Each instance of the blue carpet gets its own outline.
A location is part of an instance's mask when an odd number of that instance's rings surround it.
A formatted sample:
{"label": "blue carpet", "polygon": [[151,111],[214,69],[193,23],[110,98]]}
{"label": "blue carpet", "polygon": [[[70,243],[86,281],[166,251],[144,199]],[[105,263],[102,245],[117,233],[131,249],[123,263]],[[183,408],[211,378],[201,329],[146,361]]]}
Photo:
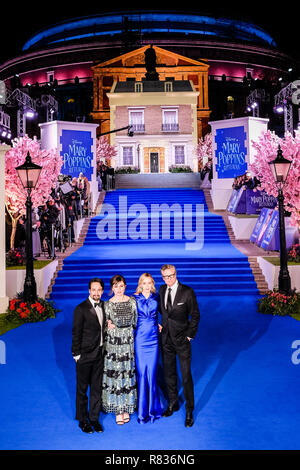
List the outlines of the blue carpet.
{"label": "blue carpet", "polygon": [[[300,337],[300,323],[290,317],[282,318],[257,313],[256,304],[259,294],[249,273],[247,259],[232,247],[225,233],[222,242],[212,242],[205,238],[203,248],[197,251],[185,251],[184,242],[164,240],[141,241],[111,240],[89,244],[96,229],[94,220],[88,234],[86,244],[66,260],[53,291],[53,299],[60,310],[56,318],[42,323],[24,325],[3,335],[1,339],[6,344],[6,364],[1,364],[0,448],[20,450],[121,450],[125,449],[188,450],[267,450],[280,450],[299,449],[298,426],[300,406],[297,393],[300,383],[299,366],[292,362],[292,343]],[[143,425],[137,424],[136,413],[127,425],[118,428],[112,415],[100,415],[105,432],[101,435],[84,435],[79,429],[75,420],[75,369],[70,350],[73,309],[87,294],[87,278],[95,274],[105,277],[107,298],[109,276],[121,270],[128,281],[128,294],[133,292],[139,274],[147,267],[160,285],[159,266],[166,261],[174,261],[178,268],[179,279],[195,287],[201,312],[198,335],[192,344],[196,405],[194,426],[190,430],[184,427],[185,412],[180,381],[181,409],[171,417]],[[176,201],[180,195],[203,201],[201,191],[191,190],[164,190],[164,201]],[[217,228],[211,229],[205,221],[212,215],[206,211],[204,217],[204,231],[212,231],[219,237]],[[159,373],[162,401],[166,404],[161,364]],[[132,191],[135,202],[144,200],[145,191]],[[109,203],[118,195],[117,191],[106,196]],[[148,190],[147,194],[153,202],[155,190]]]}

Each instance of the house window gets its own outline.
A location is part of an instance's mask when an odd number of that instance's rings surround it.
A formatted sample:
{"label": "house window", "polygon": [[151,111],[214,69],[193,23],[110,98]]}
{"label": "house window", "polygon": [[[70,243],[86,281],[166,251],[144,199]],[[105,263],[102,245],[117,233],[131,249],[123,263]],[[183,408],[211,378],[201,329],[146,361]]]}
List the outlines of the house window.
{"label": "house window", "polygon": [[135,110],[129,110],[129,123],[132,127],[132,131],[137,132],[143,132],[145,131],[144,118],[144,110],[142,109],[137,109]]}
{"label": "house window", "polygon": [[122,148],[123,156],[123,164],[124,166],[133,165],[133,146],[125,146]]}
{"label": "house window", "polygon": [[175,155],[175,165],[184,165],[185,163],[185,149],[184,145],[175,145],[174,149]]}
{"label": "house window", "polygon": [[142,82],[135,82],[135,92],[137,93],[141,93],[143,90],[143,86]]}
{"label": "house window", "polygon": [[162,131],[167,132],[178,132],[179,128],[178,119],[178,111],[177,107],[172,109],[163,109],[162,124]]}

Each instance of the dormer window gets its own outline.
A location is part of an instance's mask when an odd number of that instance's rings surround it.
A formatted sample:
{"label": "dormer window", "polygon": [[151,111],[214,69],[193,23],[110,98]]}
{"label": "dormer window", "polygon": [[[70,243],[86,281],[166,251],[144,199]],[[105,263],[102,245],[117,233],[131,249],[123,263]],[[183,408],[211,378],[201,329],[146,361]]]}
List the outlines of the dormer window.
{"label": "dormer window", "polygon": [[170,81],[164,83],[164,88],[165,92],[173,92],[173,83]]}
{"label": "dormer window", "polygon": [[141,93],[143,90],[143,86],[142,82],[135,82],[135,92],[137,93]]}

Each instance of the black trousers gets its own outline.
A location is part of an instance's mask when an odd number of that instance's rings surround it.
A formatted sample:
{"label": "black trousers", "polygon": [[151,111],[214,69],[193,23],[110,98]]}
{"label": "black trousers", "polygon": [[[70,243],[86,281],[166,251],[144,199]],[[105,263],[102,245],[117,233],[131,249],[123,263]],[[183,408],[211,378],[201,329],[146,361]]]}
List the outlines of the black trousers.
{"label": "black trousers", "polygon": [[[102,348],[99,348],[99,351],[95,360],[89,361],[82,357],[76,362],[76,375],[77,379],[76,396],[76,419],[79,421],[98,421],[100,412],[101,404],[102,374],[103,376],[103,355]],[[89,400],[88,397],[88,387],[89,389]]]}
{"label": "black trousers", "polygon": [[167,387],[169,399],[169,405],[171,405],[178,401],[177,376],[177,363],[176,356],[178,356],[182,377],[184,397],[186,401],[186,411],[193,411],[194,407],[194,388],[191,370],[191,346],[190,341],[186,339],[182,344],[178,345],[174,344],[168,334],[167,340],[162,346],[162,351],[164,372],[165,380]]}

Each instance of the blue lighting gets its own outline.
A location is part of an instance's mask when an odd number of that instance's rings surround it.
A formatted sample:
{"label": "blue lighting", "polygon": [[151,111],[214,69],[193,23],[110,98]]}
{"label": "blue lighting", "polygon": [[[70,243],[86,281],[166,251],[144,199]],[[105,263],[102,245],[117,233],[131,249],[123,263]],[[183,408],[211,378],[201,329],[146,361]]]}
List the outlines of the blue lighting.
{"label": "blue lighting", "polygon": [[135,24],[140,26],[141,33],[160,32],[180,33],[197,35],[209,35],[218,36],[222,38],[235,38],[239,40],[247,40],[253,42],[258,42],[272,46],[276,46],[272,37],[262,29],[253,24],[231,19],[185,14],[161,13],[163,12],[153,13],[125,12],[122,14],[111,14],[81,18],[58,24],[51,27],[36,34],[25,43],[23,47],[23,51],[30,49],[30,48],[49,44],[102,35],[114,35],[122,33],[122,22],[125,16]]}

